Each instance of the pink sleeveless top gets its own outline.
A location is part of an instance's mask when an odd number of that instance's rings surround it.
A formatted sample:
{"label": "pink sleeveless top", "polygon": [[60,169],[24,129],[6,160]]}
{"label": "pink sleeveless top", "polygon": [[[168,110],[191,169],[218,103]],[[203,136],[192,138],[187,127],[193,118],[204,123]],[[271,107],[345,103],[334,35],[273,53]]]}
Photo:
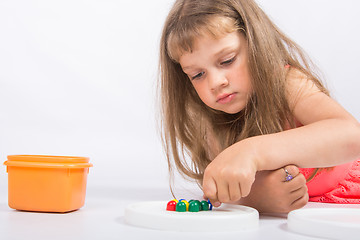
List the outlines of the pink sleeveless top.
{"label": "pink sleeveless top", "polygon": [[[316,202],[332,203],[347,204],[360,204],[360,159],[351,162],[336,166],[332,168],[319,170],[315,176],[309,181],[307,183],[309,197],[309,201]],[[308,179],[315,169],[309,168],[303,168],[299,171]]]}
{"label": "pink sleeveless top", "polygon": [[[309,201],[316,202],[330,203],[349,204],[360,204],[360,159],[351,162],[340,165],[327,169],[323,169],[319,170],[313,178],[309,181],[307,183],[309,197]],[[300,172],[304,175],[306,179],[310,179],[309,178],[315,170],[314,168],[299,168]],[[303,125],[299,122],[296,122],[296,127],[300,127]],[[290,127],[286,126],[285,129],[290,129]]]}

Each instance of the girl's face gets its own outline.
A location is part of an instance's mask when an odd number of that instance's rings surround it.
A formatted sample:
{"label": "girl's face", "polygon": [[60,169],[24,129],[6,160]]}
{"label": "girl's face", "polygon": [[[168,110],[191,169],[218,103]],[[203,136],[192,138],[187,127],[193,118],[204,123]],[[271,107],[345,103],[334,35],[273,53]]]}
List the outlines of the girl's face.
{"label": "girl's face", "polygon": [[192,52],[186,52],[180,56],[179,62],[183,70],[188,76],[201,100],[209,107],[218,110],[231,114],[237,113],[244,109],[252,92],[252,87],[248,67],[248,57],[247,44],[244,35],[238,32],[233,32],[227,34],[220,38],[215,38],[208,36],[201,37],[195,41],[194,47]]}

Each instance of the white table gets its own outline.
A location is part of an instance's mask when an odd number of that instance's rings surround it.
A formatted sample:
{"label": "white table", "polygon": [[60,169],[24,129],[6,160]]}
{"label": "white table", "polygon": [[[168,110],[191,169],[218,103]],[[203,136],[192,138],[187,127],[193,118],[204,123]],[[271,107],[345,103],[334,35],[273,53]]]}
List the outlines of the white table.
{"label": "white table", "polygon": [[[38,240],[59,239],[163,239],[180,239],[184,240],[191,239],[224,239],[228,240],[233,239],[289,239],[293,240],[300,239],[317,239],[294,233],[287,229],[287,215],[269,216],[260,215],[260,225],[258,229],[254,231],[224,232],[178,232],[162,231],[140,228],[128,225],[124,221],[124,210],[127,205],[131,203],[143,201],[163,201],[169,200],[169,189],[144,188],[116,187],[89,186],[87,190],[86,202],[84,207],[77,211],[64,214],[25,212],[13,210],[7,206],[7,189],[3,187],[0,191],[0,239],[34,239]],[[315,205],[309,203],[307,207],[312,207]]]}

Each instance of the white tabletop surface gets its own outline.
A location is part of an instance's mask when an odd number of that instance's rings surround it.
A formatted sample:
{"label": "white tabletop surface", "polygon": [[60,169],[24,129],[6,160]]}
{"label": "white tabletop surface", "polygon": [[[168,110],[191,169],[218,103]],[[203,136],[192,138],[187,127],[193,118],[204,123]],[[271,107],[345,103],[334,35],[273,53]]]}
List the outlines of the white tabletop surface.
{"label": "white tabletop surface", "polygon": [[[289,239],[293,240],[300,239],[317,239],[289,231],[287,227],[287,215],[272,216],[268,215],[261,215],[259,229],[252,231],[222,232],[179,232],[163,231],[140,228],[128,225],[124,221],[124,210],[127,205],[131,203],[145,201],[160,201],[169,200],[169,189],[164,189],[133,187],[112,187],[88,186],[85,206],[79,210],[65,214],[43,213],[17,211],[9,208],[7,204],[7,189],[3,187],[0,191],[0,239],[78,239],[174,239],[228,239]],[[315,207],[333,206],[327,204],[309,204],[305,207]],[[347,206],[341,205],[344,207],[360,207],[358,206]]]}

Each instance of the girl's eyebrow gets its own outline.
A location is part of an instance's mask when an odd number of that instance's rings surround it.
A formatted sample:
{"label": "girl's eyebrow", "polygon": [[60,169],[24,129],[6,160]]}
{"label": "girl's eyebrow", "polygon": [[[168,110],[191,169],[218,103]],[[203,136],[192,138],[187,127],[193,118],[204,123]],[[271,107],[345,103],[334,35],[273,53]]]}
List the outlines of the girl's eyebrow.
{"label": "girl's eyebrow", "polygon": [[[229,46],[225,47],[219,51],[214,54],[214,56],[215,58],[221,56],[221,55],[229,53],[229,52],[238,51],[238,49],[241,47],[239,46]],[[183,67],[182,68],[183,71],[196,67],[194,65],[191,65]]]}
{"label": "girl's eyebrow", "polygon": [[185,70],[190,69],[195,67],[192,65],[188,66],[182,67],[182,69],[185,73]]}
{"label": "girl's eyebrow", "polygon": [[237,51],[237,48],[238,50],[240,46],[228,46],[230,47],[226,47],[214,54],[215,57],[217,57],[221,55],[226,54],[230,52]]}

